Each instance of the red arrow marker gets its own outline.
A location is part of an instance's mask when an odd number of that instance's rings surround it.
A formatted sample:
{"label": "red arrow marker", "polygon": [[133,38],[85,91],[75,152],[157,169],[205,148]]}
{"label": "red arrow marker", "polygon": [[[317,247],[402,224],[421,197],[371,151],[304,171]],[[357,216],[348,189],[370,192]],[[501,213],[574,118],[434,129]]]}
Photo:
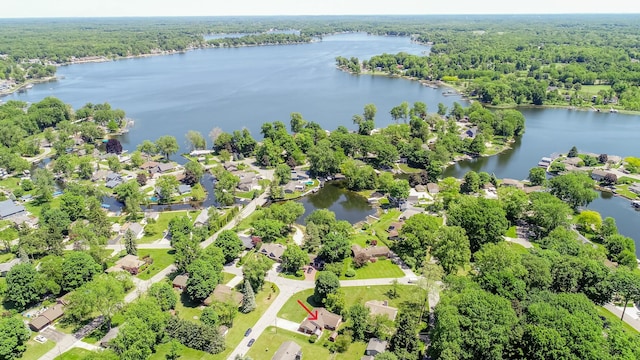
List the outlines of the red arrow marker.
{"label": "red arrow marker", "polygon": [[318,319],[318,311],[316,310],[313,314],[301,300],[297,300],[298,304],[303,307],[305,311],[309,314],[309,317],[307,319],[311,321],[314,321]]}

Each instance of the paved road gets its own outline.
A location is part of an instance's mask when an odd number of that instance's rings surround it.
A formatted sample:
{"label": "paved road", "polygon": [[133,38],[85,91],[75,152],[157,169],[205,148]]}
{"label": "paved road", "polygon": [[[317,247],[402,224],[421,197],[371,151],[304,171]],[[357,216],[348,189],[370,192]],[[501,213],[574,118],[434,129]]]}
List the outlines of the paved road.
{"label": "paved road", "polygon": [[[632,312],[636,312],[639,310],[635,307],[626,309],[625,313],[624,322],[625,322],[640,332],[640,318],[635,318],[629,315]],[[610,303],[603,306],[619,318],[622,314],[622,310],[618,307],[614,305]]]}
{"label": "paved road", "polygon": [[[288,330],[291,325],[289,322],[285,323],[277,318],[277,314],[288,300],[295,294],[301,291],[314,288],[315,284],[313,281],[305,281],[289,279],[278,276],[276,269],[277,264],[267,273],[267,280],[274,283],[279,287],[280,291],[278,296],[252,328],[252,332],[250,336],[243,338],[227,359],[233,360],[236,356],[245,354],[249,348],[247,345],[250,339],[255,338],[257,340],[267,327],[272,326],[284,327]],[[388,285],[397,279],[400,284],[409,284],[409,279],[415,276],[411,270],[405,271],[413,276],[407,276],[400,278],[389,278],[358,280],[344,280],[340,282],[342,287],[365,286]],[[297,323],[294,330],[297,330]]]}

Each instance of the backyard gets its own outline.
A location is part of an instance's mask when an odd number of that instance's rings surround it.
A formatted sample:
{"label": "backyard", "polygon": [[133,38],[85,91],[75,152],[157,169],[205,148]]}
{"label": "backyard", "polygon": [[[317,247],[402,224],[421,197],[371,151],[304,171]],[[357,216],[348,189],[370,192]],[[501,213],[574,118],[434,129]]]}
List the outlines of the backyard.
{"label": "backyard", "polygon": [[[342,280],[356,280],[363,279],[386,278],[400,278],[405,276],[404,272],[395,264],[391,260],[385,259],[370,262],[364,266],[355,270],[356,276],[354,277],[347,277],[343,275],[339,278]],[[345,261],[345,268],[349,266],[350,261]]]}
{"label": "backyard", "polygon": [[153,259],[153,263],[149,265],[146,269],[137,275],[138,278],[142,280],[148,280],[163,269],[167,267],[175,262],[175,250],[171,249],[138,249],[138,257],[142,259],[144,257],[148,255]]}
{"label": "backyard", "polygon": [[[169,212],[162,212],[159,216],[155,223],[151,223],[146,225],[145,229],[145,233],[143,237],[137,243],[151,243],[162,238],[164,231],[168,229],[168,225],[171,220],[176,217],[187,215],[194,221],[198,215],[199,215],[200,211],[173,211]],[[150,230],[154,230],[155,231],[150,231],[150,235],[146,232]]]}

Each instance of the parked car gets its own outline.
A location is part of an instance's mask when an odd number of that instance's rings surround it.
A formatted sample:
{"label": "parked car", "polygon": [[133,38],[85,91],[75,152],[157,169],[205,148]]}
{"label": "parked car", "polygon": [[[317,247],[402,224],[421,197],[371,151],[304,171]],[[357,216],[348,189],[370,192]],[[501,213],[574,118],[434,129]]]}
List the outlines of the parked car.
{"label": "parked car", "polygon": [[245,332],[244,336],[246,337],[250,335],[249,334],[252,332],[252,328],[248,328]]}
{"label": "parked car", "polygon": [[250,347],[255,343],[255,338],[251,338],[253,339],[249,339],[251,340],[249,341],[247,346]]}

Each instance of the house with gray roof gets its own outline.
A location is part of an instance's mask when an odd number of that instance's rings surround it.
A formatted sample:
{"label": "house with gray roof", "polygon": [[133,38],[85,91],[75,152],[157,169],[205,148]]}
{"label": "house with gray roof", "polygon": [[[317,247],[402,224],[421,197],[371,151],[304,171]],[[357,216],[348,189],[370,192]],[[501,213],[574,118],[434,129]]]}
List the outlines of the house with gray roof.
{"label": "house with gray roof", "polygon": [[15,258],[7,262],[1,263],[0,264],[0,277],[5,277],[8,272],[16,265],[17,265],[22,261],[18,258]]}
{"label": "house with gray roof", "polygon": [[385,341],[375,338],[371,338],[367,346],[365,351],[365,355],[374,356],[374,357],[377,355],[386,351],[387,343],[387,341]]}
{"label": "house with gray roof", "polygon": [[18,204],[11,200],[0,201],[0,219],[7,219],[13,216],[21,215],[26,212],[26,208],[22,205]]}
{"label": "house with gray roof", "polygon": [[302,348],[298,344],[293,341],[287,341],[282,343],[272,358],[272,360],[302,360]]}
{"label": "house with gray roof", "polygon": [[181,195],[183,195],[191,192],[191,186],[183,184],[182,184],[178,186],[178,193]]}

